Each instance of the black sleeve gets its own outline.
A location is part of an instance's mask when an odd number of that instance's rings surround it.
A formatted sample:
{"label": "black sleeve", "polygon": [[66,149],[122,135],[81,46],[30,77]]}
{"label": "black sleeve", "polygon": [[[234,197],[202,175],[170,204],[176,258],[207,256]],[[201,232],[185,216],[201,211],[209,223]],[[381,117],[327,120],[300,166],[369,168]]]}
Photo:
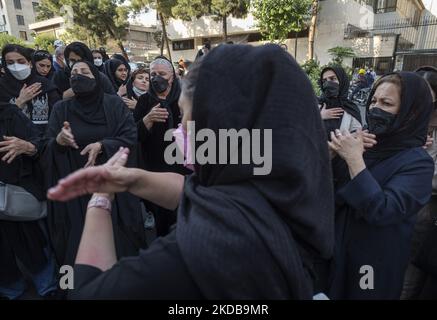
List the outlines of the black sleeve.
{"label": "black sleeve", "polygon": [[64,92],[68,90],[70,87],[69,81],[66,78],[65,72],[62,70],[60,70],[56,72],[53,78],[53,85],[58,89],[58,93],[62,96]]}
{"label": "black sleeve", "polygon": [[110,81],[104,73],[100,72],[101,81],[103,89],[106,94],[113,95],[117,95],[117,92],[115,92],[114,88],[111,82]]}
{"label": "black sleeve", "polygon": [[29,142],[33,144],[36,148],[38,152],[31,158],[37,158],[39,155],[43,146],[43,140],[41,136],[40,132],[37,127],[33,124],[31,120],[24,115],[21,111],[15,112],[15,120],[13,121],[14,125],[13,135],[18,138]]}
{"label": "black sleeve", "polygon": [[137,103],[134,113],[134,119],[137,125],[138,134],[138,138],[140,142],[146,142],[150,136],[150,132],[145,126],[143,119],[150,111],[153,107],[151,107],[149,102],[148,95],[149,94],[145,94],[140,97]]}
{"label": "black sleeve", "polygon": [[56,142],[56,138],[63,127],[63,123],[65,119],[65,108],[64,103],[68,103],[63,101],[58,101],[53,107],[49,120],[44,139],[44,142],[47,147],[54,147],[54,150],[61,152],[66,152],[68,149],[68,147],[62,146]]}
{"label": "black sleeve", "polygon": [[202,295],[188,272],[176,242],[174,232],[167,237],[155,240],[149,249],[141,252],[139,256],[122,259],[112,268],[105,272],[90,266],[74,265],[74,289],[69,291],[69,299],[90,299],[119,299],[123,300],[132,299],[176,300],[195,299],[201,299]]}

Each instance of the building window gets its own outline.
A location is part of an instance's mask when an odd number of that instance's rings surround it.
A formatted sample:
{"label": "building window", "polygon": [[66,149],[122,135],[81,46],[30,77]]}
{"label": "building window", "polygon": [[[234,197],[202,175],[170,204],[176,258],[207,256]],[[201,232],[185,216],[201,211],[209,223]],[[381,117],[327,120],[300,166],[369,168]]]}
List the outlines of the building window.
{"label": "building window", "polygon": [[20,25],[24,26],[25,24],[24,20],[24,16],[20,15],[15,16],[17,17],[17,21],[18,25]]}
{"label": "building window", "polygon": [[191,50],[195,49],[194,48],[194,39],[189,39],[191,40],[174,41],[172,42],[173,48],[174,51]]}
{"label": "building window", "polygon": [[3,21],[3,25],[6,25],[6,19],[5,15],[2,15]]}
{"label": "building window", "polygon": [[15,9],[21,10],[22,9],[21,0],[14,0],[14,5]]}
{"label": "building window", "polygon": [[27,33],[24,31],[20,31],[19,34],[21,39],[26,40],[24,41],[28,41]]}
{"label": "building window", "polygon": [[397,0],[377,0],[376,2],[375,9],[375,13],[380,13],[395,12],[397,7]]}
{"label": "building window", "polygon": [[36,14],[38,13],[39,3],[37,2],[32,2],[33,8],[34,13]]}

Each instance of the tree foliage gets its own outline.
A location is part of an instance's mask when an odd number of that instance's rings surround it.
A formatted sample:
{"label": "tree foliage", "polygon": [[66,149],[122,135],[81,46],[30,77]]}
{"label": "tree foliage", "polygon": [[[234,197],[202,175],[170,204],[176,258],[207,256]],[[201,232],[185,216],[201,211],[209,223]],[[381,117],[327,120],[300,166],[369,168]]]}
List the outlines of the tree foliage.
{"label": "tree foliage", "polygon": [[352,58],[356,56],[354,51],[352,48],[346,47],[337,46],[330,49],[328,49],[328,53],[332,56],[332,63],[338,65],[343,65],[343,62],[345,58]]}
{"label": "tree foliage", "polygon": [[290,32],[299,32],[305,29],[310,18],[312,0],[254,0],[253,5],[255,9],[253,13],[258,22],[258,25],[264,37],[270,41],[277,41],[282,42],[287,39]]}
{"label": "tree foliage", "polygon": [[71,19],[70,15],[73,14],[73,23],[87,31],[88,35],[92,35],[100,39],[102,43],[106,43],[107,38],[113,38],[117,43],[121,51],[126,55],[122,40],[126,36],[129,23],[128,18],[131,8],[125,4],[126,0],[43,0],[40,6],[40,17],[46,15],[50,12],[58,16],[63,11],[63,16],[68,19]]}
{"label": "tree foliage", "polygon": [[173,16],[186,21],[190,21],[197,18],[197,19],[203,16],[212,16],[217,21],[222,21],[223,25],[223,35],[227,41],[227,18],[231,16],[237,18],[242,18],[248,15],[250,4],[250,0],[237,0],[233,1],[227,0],[179,0],[176,6],[172,9]]}
{"label": "tree foliage", "polygon": [[26,46],[25,42],[22,40],[6,33],[0,33],[0,49],[2,49],[5,45],[10,44],[18,44],[24,46]]}
{"label": "tree foliage", "polygon": [[37,48],[40,50],[45,50],[49,52],[53,53],[55,49],[54,46],[54,42],[56,39],[53,35],[41,34],[35,36],[34,44],[35,48]]}

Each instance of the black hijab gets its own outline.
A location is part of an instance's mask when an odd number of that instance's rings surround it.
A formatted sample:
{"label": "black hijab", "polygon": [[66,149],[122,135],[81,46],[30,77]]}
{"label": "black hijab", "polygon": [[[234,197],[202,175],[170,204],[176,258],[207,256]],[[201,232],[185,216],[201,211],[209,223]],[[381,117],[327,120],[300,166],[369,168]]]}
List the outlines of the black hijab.
{"label": "black hijab", "polygon": [[[336,75],[339,81],[339,96],[336,98],[327,98],[323,92],[318,102],[322,105],[325,104],[327,109],[336,108],[338,107],[341,108],[361,123],[362,123],[361,114],[356,104],[348,99],[348,95],[350,84],[349,79],[344,69],[340,66],[325,67],[321,72],[319,84],[322,90],[323,82],[323,74],[329,70],[333,71]],[[325,127],[329,137],[330,132],[340,128],[342,118],[338,119],[332,119],[324,120]]]}
{"label": "black hijab", "polygon": [[[2,52],[2,60],[4,64],[5,75],[0,78],[0,101],[8,103],[13,99],[19,97],[20,93],[25,83],[28,86],[38,82],[41,83],[41,94],[38,96],[42,96],[52,91],[55,91],[56,89],[47,78],[37,75],[36,68],[32,68],[32,71],[29,77],[23,80],[17,80],[11,73],[7,66],[5,57],[8,52],[15,52],[5,48]],[[25,51],[30,49],[20,47],[15,51],[22,55],[30,62],[32,61],[31,55],[31,51]]]}
{"label": "black hijab", "polygon": [[[427,137],[428,127],[433,109],[432,97],[427,82],[417,74],[412,72],[401,72],[396,73],[401,79],[401,104],[399,113],[390,129],[385,133],[377,136],[378,144],[364,154],[365,159],[374,159],[382,160],[390,157],[402,151],[412,148],[421,147],[425,145]],[[372,90],[367,105],[367,114],[369,111],[369,106],[381,80],[393,74],[388,74],[381,78]]]}
{"label": "black hijab", "polygon": [[[55,71],[53,65],[53,57],[48,51],[44,50],[38,50],[33,53],[32,58],[32,64],[35,71],[39,76],[44,77],[48,79],[52,79]],[[47,59],[49,60],[51,64],[51,68],[49,74],[46,76],[39,74],[35,63],[46,59]]]}
{"label": "black hijab", "polygon": [[101,82],[100,74],[96,66],[92,62],[86,61],[81,61],[74,64],[73,67],[78,63],[84,63],[88,65],[95,79],[96,83],[95,90],[89,93],[85,94],[79,94],[75,93],[73,100],[74,101],[73,106],[68,110],[79,116],[83,120],[88,123],[102,124],[106,123],[103,106],[104,93],[103,88]]}
{"label": "black hijab", "polygon": [[253,176],[254,164],[244,165],[212,165],[196,166],[195,174],[187,177],[177,223],[176,234],[181,252],[192,276],[207,299],[312,299],[312,285],[303,266],[308,270],[314,257],[330,257],[333,250],[333,240],[334,204],[331,172],[326,139],[313,89],[307,77],[296,62],[277,45],[257,47],[238,45],[223,45],[211,51],[204,59],[199,74],[193,100],[193,119],[196,124],[196,132],[205,128],[212,129],[218,138],[220,129],[272,129],[272,172],[265,176]]}
{"label": "black hijab", "polygon": [[[124,61],[117,59],[113,58],[104,63],[104,71],[107,76],[111,82],[116,92],[119,90],[120,86],[124,85],[127,83],[130,76],[130,68],[129,64],[124,62]],[[128,71],[128,76],[125,82],[121,80],[116,77],[116,71],[121,65],[125,65]]]}

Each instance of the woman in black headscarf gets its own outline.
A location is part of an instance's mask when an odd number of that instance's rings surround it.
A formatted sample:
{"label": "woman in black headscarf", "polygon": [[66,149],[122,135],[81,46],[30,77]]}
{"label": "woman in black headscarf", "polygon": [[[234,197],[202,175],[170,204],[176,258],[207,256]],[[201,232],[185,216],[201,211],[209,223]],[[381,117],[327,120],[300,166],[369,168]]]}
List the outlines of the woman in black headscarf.
{"label": "woman in black headscarf", "polygon": [[4,64],[6,75],[0,79],[0,102],[11,103],[17,105],[23,112],[38,128],[43,135],[53,106],[60,98],[55,88],[47,78],[39,76],[32,65],[31,50],[18,45],[6,45],[2,51],[2,60]]}
{"label": "woman in black headscarf", "polygon": [[[176,174],[147,172],[137,169],[126,169],[122,167],[127,157],[123,149],[105,166],[87,169],[72,175],[50,192],[48,196],[62,201],[76,196],[79,190],[112,192],[126,189],[151,201],[174,208],[180,203],[176,228],[166,237],[157,240],[138,257],[116,263],[115,259],[106,259],[114,254],[110,241],[100,242],[100,246],[92,248],[92,224],[99,225],[100,236],[110,236],[109,219],[102,206],[89,209],[89,229],[84,232],[75,267],[75,289],[71,297],[85,299],[106,298],[123,299],[311,299],[313,294],[310,272],[313,259],[319,256],[330,257],[333,246],[333,198],[327,145],[315,97],[310,82],[294,60],[278,46],[270,45],[260,47],[223,45],[215,49],[190,71],[186,78],[180,102],[184,114],[183,127],[191,120],[195,121],[196,133],[209,128],[218,138],[220,129],[260,129],[263,135],[271,130],[273,140],[259,147],[266,152],[271,146],[272,168],[263,175],[254,175],[255,163],[195,165],[195,173],[185,178]],[[101,255],[101,259],[90,260],[96,249]],[[235,152],[242,156],[241,144]]]}
{"label": "woman in black headscarf", "polygon": [[104,67],[104,60],[102,52],[99,50],[92,50],[92,52],[94,60],[94,64],[99,71],[104,73],[105,72]]}
{"label": "woman in black headscarf", "polygon": [[104,63],[104,67],[105,73],[108,78],[111,82],[114,89],[121,98],[126,92],[126,84],[130,75],[130,69],[129,64],[117,59],[113,58]]}
{"label": "woman in black headscarf", "polygon": [[324,122],[328,137],[330,132],[338,129],[353,132],[362,127],[361,114],[356,104],[348,99],[348,92],[350,84],[347,74],[341,66],[326,67],[322,70],[320,78],[320,86],[322,91],[322,95],[319,100],[322,118]]}
{"label": "woman in black headscarf", "polygon": [[[71,87],[75,94],[73,99],[60,102],[56,105],[55,110],[50,119],[47,135],[48,140],[43,160],[49,186],[53,186],[60,179],[81,168],[105,162],[122,146],[132,148],[136,145],[137,133],[131,113],[118,96],[104,94],[98,70],[92,63],[85,61],[74,63],[72,68]],[[84,222],[86,207],[89,197],[84,197],[64,204],[49,201],[48,222],[52,242],[59,265],[70,265],[74,262]],[[127,194],[120,194],[115,199],[114,204],[116,208],[113,217],[114,229],[117,246],[117,256],[137,255],[139,249],[145,245],[140,203],[139,199]],[[131,163],[136,163],[134,158]]]}
{"label": "woman in black headscarf", "polygon": [[[18,298],[27,291],[27,284],[24,274],[31,279],[40,296],[45,296],[56,290],[57,286],[55,279],[55,267],[50,247],[45,234],[45,221],[19,222],[6,221],[0,220],[0,297],[5,297],[9,299],[14,299]],[[22,112],[17,106],[0,102],[0,182],[20,186],[40,201],[46,200],[45,191],[42,181],[42,173],[37,163],[42,146],[39,130]]]}
{"label": "woman in black headscarf", "polygon": [[48,51],[42,50],[37,50],[39,51],[35,51],[32,55],[32,64],[35,69],[36,72],[38,76],[44,77],[51,81],[53,79],[55,71],[53,67],[53,57]]}
{"label": "woman in black headscarf", "polygon": [[334,176],[337,180],[336,191],[336,248],[332,262],[329,283],[329,297],[333,299],[399,299],[409,258],[412,233],[418,212],[429,200],[431,196],[434,165],[432,160],[423,148],[426,142],[428,126],[433,107],[430,91],[427,82],[415,73],[402,72],[384,76],[375,85],[371,93],[367,108],[367,120],[370,132],[376,135],[377,144],[364,153],[362,134],[351,135],[345,130],[332,132],[330,146],[346,163],[347,167],[334,171]]}
{"label": "woman in black headscarf", "polygon": [[[157,57],[150,65],[150,85],[148,93],[139,98],[134,114],[134,118],[137,123],[142,161],[139,166],[146,170],[157,172],[174,172],[184,174],[188,174],[191,172],[181,165],[170,165],[165,162],[164,155],[164,151],[172,142],[165,141],[164,137],[167,130],[172,129],[176,129],[181,120],[181,115],[178,104],[181,91],[179,80],[170,61],[164,57]],[[163,236],[167,234],[171,225],[175,223],[176,217],[176,213],[151,204],[146,204],[149,209],[154,213],[155,217],[157,232],[158,236]]]}
{"label": "woman in black headscarf", "polygon": [[[73,42],[66,47],[64,53],[66,64],[64,70],[56,71],[53,81],[54,85],[58,88],[59,93],[62,95],[63,99],[68,99],[73,97],[74,93],[71,88],[70,82],[71,74],[71,69],[74,63],[79,61],[83,61],[88,62],[93,64],[94,60],[93,55],[90,49],[84,44],[80,42]],[[111,83],[104,73],[99,72],[100,81],[104,92],[108,94],[116,94],[113,87]]]}

